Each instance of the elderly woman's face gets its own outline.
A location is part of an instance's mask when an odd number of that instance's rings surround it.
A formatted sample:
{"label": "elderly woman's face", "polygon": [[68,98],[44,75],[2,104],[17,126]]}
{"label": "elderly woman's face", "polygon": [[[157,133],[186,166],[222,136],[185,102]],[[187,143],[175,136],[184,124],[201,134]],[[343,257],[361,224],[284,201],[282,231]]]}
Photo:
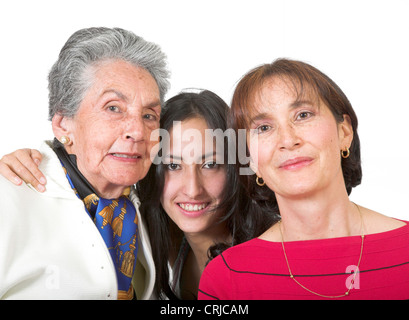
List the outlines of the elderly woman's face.
{"label": "elderly woman's face", "polygon": [[151,132],[159,127],[160,108],[160,98],[158,86],[149,72],[123,61],[110,61],[102,63],[97,67],[92,85],[86,94],[75,117],[71,119],[64,119],[72,144],[66,147],[68,152],[77,155],[77,164],[80,171],[100,194],[105,197],[117,197],[125,187],[134,184],[145,176],[151,164],[150,151],[157,141],[150,141]]}

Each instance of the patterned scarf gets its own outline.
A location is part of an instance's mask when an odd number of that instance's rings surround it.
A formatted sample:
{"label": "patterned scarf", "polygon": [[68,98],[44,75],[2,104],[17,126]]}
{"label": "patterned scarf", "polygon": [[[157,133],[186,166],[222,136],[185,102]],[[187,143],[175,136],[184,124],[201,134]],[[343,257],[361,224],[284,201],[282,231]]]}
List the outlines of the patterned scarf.
{"label": "patterned scarf", "polygon": [[130,187],[128,187],[118,199],[106,199],[99,197],[93,188],[77,168],[75,155],[66,153],[64,146],[56,139],[54,139],[53,148],[60,160],[69,182],[72,188],[76,194],[84,203],[86,211],[93,220],[105,242],[110,253],[115,266],[118,284],[118,299],[131,299],[135,298],[132,282],[138,246],[137,235],[138,228],[136,210],[133,204],[129,199]]}

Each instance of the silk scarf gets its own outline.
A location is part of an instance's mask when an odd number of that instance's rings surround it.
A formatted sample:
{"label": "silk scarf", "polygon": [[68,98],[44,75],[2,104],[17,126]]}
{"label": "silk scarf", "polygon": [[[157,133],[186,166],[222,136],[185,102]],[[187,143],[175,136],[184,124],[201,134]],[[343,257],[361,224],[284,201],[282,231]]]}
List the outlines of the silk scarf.
{"label": "silk scarf", "polygon": [[99,197],[91,185],[78,169],[75,155],[67,153],[63,145],[55,138],[53,144],[53,149],[59,158],[71,186],[78,198],[84,202],[85,210],[94,222],[105,242],[115,266],[118,284],[118,299],[131,299],[135,298],[133,287],[131,283],[135,267],[138,246],[137,235],[138,230],[136,210],[133,204],[128,197],[130,192],[130,187],[117,199],[106,199]]}

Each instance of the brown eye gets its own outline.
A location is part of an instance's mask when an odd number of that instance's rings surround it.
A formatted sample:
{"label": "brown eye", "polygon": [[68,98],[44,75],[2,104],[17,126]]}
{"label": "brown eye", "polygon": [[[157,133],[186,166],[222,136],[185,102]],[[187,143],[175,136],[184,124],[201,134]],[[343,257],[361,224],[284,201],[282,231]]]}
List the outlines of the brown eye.
{"label": "brown eye", "polygon": [[166,165],[166,168],[170,171],[174,171],[179,169],[180,167],[180,165],[178,164],[172,163],[170,163]]}
{"label": "brown eye", "polygon": [[270,127],[269,125],[261,125],[257,127],[257,132],[260,133],[267,131],[271,128]]}
{"label": "brown eye", "polygon": [[217,161],[210,161],[206,163],[203,166],[203,168],[208,169],[213,169],[218,167],[219,165],[215,162]]}
{"label": "brown eye", "polygon": [[302,120],[310,118],[312,115],[313,117],[313,113],[306,111],[305,111],[298,113],[298,114],[296,118],[298,120]]}

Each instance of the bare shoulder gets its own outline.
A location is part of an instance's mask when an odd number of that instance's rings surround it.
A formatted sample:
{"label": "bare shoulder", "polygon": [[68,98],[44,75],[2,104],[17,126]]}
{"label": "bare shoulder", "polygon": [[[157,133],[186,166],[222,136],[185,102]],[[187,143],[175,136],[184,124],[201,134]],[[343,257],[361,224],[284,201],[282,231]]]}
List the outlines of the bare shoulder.
{"label": "bare shoulder", "polygon": [[279,223],[276,223],[274,224],[262,234],[258,237],[259,239],[268,241],[273,242],[281,242],[281,239],[279,227]]}
{"label": "bare shoulder", "polygon": [[364,220],[365,232],[367,234],[371,234],[385,232],[389,231],[405,226],[406,224],[405,222],[388,216],[367,208],[362,207],[360,206],[363,216]]}

